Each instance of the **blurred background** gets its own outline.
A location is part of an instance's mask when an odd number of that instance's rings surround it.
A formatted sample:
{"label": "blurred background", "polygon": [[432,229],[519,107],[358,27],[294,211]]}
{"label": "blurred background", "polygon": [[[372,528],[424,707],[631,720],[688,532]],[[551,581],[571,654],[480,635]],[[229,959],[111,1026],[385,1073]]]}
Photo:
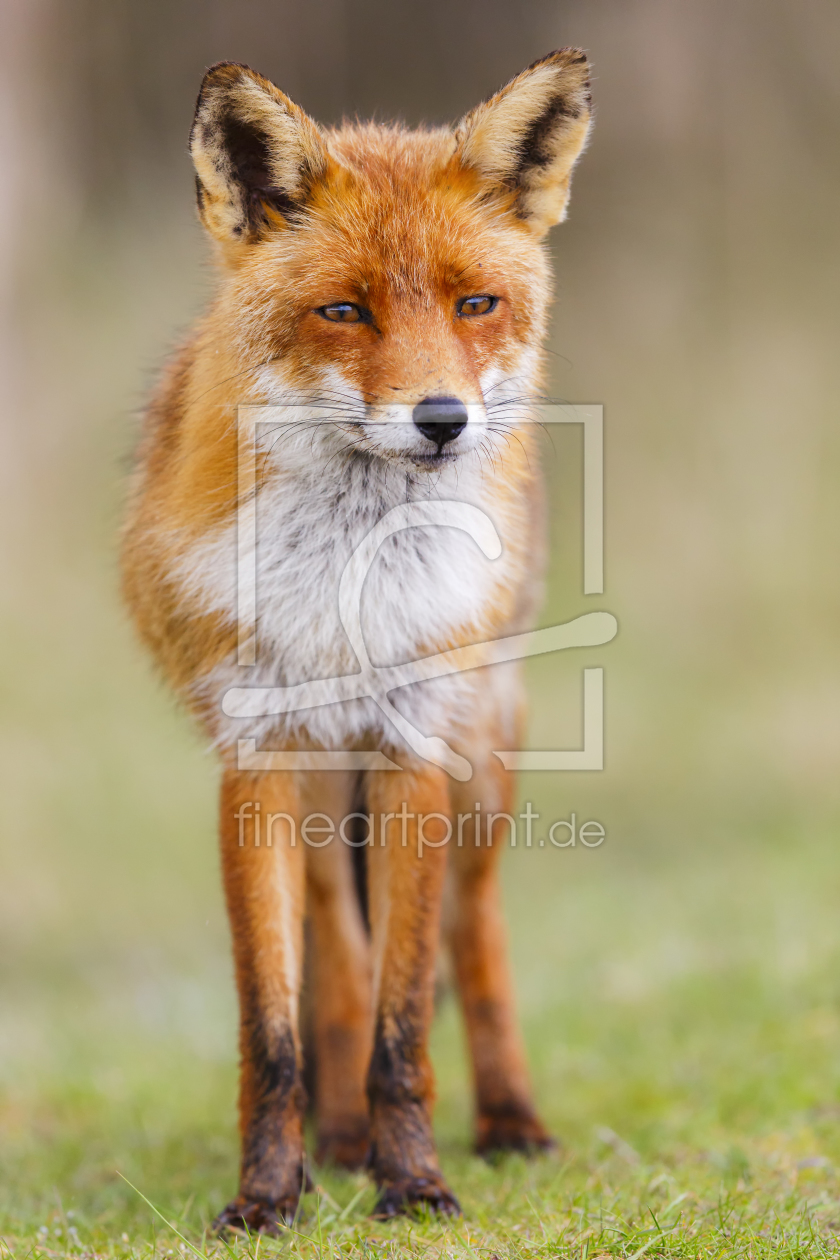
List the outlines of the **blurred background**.
{"label": "blurred background", "polygon": [[[545,456],[552,501],[552,567],[544,623],[599,606],[619,617],[619,640],[601,649],[562,655],[532,668],[532,747],[580,745],[582,666],[605,666],[607,767],[602,774],[533,775],[521,789],[546,818],[598,818],[608,833],[601,849],[508,854],[508,894],[521,1003],[544,1107],[568,1141],[585,1143],[597,1122],[633,1128],[637,1146],[660,1140],[645,1125],[703,1110],[717,1125],[721,1093],[703,1075],[707,1045],[745,1045],[756,1020],[815,1029],[813,1070],[794,1106],[837,1092],[840,992],[840,678],[838,581],[840,336],[840,10],[832,0],[523,0],[240,0],[4,0],[0,12],[0,300],[2,584],[2,877],[0,881],[0,1130],[15,1153],[15,1201],[20,1211],[50,1150],[51,1179],[68,1194],[109,1195],[115,1161],[149,1149],[187,1186],[194,1146],[212,1166],[207,1196],[223,1196],[233,1177],[234,1006],[214,839],[216,768],[143,659],[118,601],[115,542],[139,410],[167,349],[200,309],[213,282],[197,218],[186,141],[202,71],[217,59],[242,60],[270,77],[322,122],[349,114],[434,122],[453,120],[541,54],[568,43],[585,47],[594,63],[595,133],[575,178],[569,220],[551,236],[558,277],[547,392],[561,401],[604,403],[606,420],[606,586],[603,598],[581,596],[580,435],[559,430]],[[468,1114],[456,1016],[446,1007],[437,1037],[444,1131],[465,1146]],[[775,1103],[744,1085],[745,1124],[767,1124]],[[783,1071],[777,1045],[769,1067],[752,1054],[753,1082]],[[633,1111],[625,1085],[638,1076],[646,1107]],[[673,1075],[689,1054],[696,1074]]]}

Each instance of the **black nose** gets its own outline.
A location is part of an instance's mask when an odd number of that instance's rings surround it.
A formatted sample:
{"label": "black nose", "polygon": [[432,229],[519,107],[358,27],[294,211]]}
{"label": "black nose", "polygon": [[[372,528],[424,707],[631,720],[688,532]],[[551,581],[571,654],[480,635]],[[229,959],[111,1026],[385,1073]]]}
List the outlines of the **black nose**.
{"label": "black nose", "polygon": [[416,426],[424,436],[437,444],[439,448],[452,441],[460,434],[467,425],[468,413],[465,404],[455,397],[431,397],[422,400],[413,408],[413,419]]}

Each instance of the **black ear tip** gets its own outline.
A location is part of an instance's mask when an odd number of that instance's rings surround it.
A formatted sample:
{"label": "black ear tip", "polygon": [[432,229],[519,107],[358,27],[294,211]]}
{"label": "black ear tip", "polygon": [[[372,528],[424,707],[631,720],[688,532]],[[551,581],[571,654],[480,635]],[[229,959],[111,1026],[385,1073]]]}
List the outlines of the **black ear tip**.
{"label": "black ear tip", "polygon": [[210,66],[205,72],[199,89],[198,104],[203,102],[211,92],[229,90],[247,78],[260,79],[261,77],[248,64],[229,61],[220,61]]}
{"label": "black ear tip", "polygon": [[561,48],[554,50],[543,58],[539,59],[535,64],[539,64],[550,61],[561,62],[567,65],[581,65],[588,62],[588,56],[586,52],[580,48],[572,46],[565,46]]}
{"label": "black ear tip", "polygon": [[547,65],[554,65],[562,69],[575,69],[579,74],[583,72],[587,85],[590,67],[589,59],[587,53],[579,48],[570,46],[557,49],[536,60],[527,67],[525,74]]}
{"label": "black ear tip", "polygon": [[251,74],[255,73],[251,67],[246,64],[232,61],[220,61],[213,64],[206,69],[202,82],[213,81],[231,81],[237,79],[242,71]]}

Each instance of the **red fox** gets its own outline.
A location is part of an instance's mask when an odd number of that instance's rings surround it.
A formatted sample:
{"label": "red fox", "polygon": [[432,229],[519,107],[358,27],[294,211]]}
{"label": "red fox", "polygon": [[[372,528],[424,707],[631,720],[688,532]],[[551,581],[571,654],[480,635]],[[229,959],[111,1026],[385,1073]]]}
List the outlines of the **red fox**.
{"label": "red fox", "polygon": [[[300,1001],[307,939],[318,1160],[371,1169],[380,1191],[374,1214],[384,1218],[422,1205],[447,1214],[461,1211],[439,1168],[432,1132],[433,1079],[427,1050],[439,938],[448,942],[465,1019],[475,1084],[477,1151],[538,1150],[553,1144],[534,1108],[506,958],[497,874],[500,848],[481,820],[513,811],[514,783],[491,750],[515,746],[523,710],[515,665],[474,670],[401,687],[389,701],[362,696],[245,718],[227,716],[223,697],[233,688],[283,688],[357,673],[360,663],[343,625],[338,590],[349,559],[387,514],[402,505],[464,504],[487,515],[502,542],[499,556],[488,560],[465,530],[423,524],[389,533],[371,562],[359,618],[373,666],[397,665],[529,628],[540,582],[542,508],[533,426],[519,422],[538,392],[551,281],[544,236],[565,215],[573,169],[591,124],[585,53],[567,47],[536,62],[451,128],[411,130],[395,125],[319,126],[268,80],[239,63],[215,64],[202,82],[191,135],[199,215],[215,246],[220,278],[210,309],[174,356],[147,411],[122,543],[123,589],[141,635],[171,685],[201,723],[223,761],[219,837],[240,1007],[241,1185],[216,1227],[274,1232],[293,1219],[307,1182],[304,1143],[305,1090]],[[239,409],[244,404],[273,408],[258,435],[252,515],[256,605],[252,665],[239,652],[237,600]],[[418,752],[412,729],[436,747],[453,745],[460,775]],[[290,754],[289,769],[264,769],[259,757],[241,755],[246,747]],[[340,768],[306,770],[305,751],[341,752]],[[361,898],[354,872],[358,854],[366,856]]]}

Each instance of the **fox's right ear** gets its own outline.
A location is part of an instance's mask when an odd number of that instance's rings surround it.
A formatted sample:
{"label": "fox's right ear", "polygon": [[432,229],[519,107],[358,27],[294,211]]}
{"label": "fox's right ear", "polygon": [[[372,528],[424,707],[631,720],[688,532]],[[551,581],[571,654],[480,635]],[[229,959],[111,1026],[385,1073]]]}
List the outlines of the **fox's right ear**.
{"label": "fox's right ear", "polygon": [[464,118],[457,131],[459,159],[483,178],[492,189],[512,198],[515,214],[539,236],[565,217],[573,168],[585,145],[590,125],[589,68],[586,55],[579,49],[563,48],[534,63]]}
{"label": "fox's right ear", "polygon": [[324,173],[327,163],[326,151],[316,124],[271,82],[243,65],[226,62],[210,67],[202,82],[190,137],[190,151],[195,168],[199,214],[207,230],[224,245],[257,240],[271,228],[291,224],[302,211],[311,185]]}

